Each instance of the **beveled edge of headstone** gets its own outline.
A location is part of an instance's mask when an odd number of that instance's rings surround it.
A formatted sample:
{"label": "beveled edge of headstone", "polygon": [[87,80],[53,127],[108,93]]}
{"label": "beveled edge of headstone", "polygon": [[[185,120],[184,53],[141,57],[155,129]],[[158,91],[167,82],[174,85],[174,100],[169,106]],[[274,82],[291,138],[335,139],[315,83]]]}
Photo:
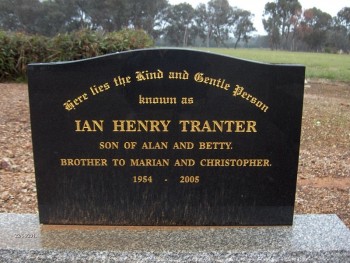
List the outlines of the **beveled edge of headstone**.
{"label": "beveled edge of headstone", "polygon": [[171,48],[167,47],[158,47],[156,48],[148,48],[131,50],[121,51],[101,55],[93,57],[74,60],[65,60],[53,62],[37,62],[29,63],[28,66],[38,66],[55,65],[68,64],[97,60],[101,58],[105,58],[127,54],[142,52],[155,52],[159,51],[163,52],[170,51],[182,51],[189,52],[200,53],[208,55],[213,55],[243,61],[260,64],[265,65],[274,65],[281,66],[279,65],[288,66],[299,66],[304,67],[306,66],[301,64],[283,63],[272,63],[261,61],[234,56],[213,52],[213,51],[197,49],[188,48],[172,47]]}

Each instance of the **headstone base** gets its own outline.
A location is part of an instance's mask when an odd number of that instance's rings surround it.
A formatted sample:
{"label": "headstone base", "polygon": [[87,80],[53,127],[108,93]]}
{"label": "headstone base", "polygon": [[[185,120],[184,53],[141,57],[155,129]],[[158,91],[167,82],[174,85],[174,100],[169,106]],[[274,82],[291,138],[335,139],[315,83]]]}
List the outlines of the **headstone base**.
{"label": "headstone base", "polygon": [[293,226],[258,227],[137,227],[95,226],[39,225],[38,215],[32,214],[0,214],[0,262],[215,262],[226,262],[230,261],[239,262],[350,262],[350,231],[336,215],[295,215]]}

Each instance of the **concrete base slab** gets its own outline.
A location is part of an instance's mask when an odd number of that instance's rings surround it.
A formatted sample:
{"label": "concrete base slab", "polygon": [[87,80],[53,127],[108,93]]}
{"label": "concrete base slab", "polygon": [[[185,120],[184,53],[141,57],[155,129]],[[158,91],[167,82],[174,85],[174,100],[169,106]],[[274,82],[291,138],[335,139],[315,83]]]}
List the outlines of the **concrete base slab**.
{"label": "concrete base slab", "polygon": [[350,231],[336,215],[295,215],[293,226],[259,227],[129,227],[107,226],[73,226],[39,225],[38,215],[32,214],[0,214],[0,262],[231,262],[350,262]]}

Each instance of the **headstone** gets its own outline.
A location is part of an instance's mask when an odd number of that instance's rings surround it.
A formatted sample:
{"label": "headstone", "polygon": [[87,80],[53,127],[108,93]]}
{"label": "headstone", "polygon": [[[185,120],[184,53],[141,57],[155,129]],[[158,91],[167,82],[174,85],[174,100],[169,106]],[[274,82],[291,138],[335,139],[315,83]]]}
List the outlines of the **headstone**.
{"label": "headstone", "polygon": [[204,52],[176,49],[151,49],[118,53],[82,61],[28,65],[29,91],[34,155],[40,222],[46,224],[148,225],[292,225],[298,162],[305,67],[295,65],[273,65],[253,62]]}

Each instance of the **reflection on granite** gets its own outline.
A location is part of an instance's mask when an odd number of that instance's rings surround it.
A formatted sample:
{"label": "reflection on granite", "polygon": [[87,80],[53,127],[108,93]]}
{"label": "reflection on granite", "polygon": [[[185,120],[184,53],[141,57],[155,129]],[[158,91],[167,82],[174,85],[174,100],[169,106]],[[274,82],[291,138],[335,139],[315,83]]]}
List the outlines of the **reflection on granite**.
{"label": "reflection on granite", "polygon": [[118,262],[122,261],[163,262],[197,262],[228,261],[261,262],[271,261],[306,262],[350,262],[350,231],[339,219],[336,215],[295,215],[294,226],[258,227],[130,227],[96,226],[62,226],[40,225],[37,214],[0,214],[0,262],[69,262],[73,261],[84,262]]}

